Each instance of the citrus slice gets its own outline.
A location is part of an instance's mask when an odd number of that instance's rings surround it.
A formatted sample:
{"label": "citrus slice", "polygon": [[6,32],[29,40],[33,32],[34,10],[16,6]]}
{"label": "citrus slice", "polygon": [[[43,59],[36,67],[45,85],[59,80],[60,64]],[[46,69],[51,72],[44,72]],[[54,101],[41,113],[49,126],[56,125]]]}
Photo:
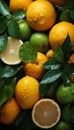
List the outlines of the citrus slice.
{"label": "citrus slice", "polygon": [[60,119],[61,114],[61,110],[59,106],[53,99],[52,99],[45,98],[41,99],[35,103],[35,104],[32,110],[32,119],[33,121],[38,127],[46,129],[50,128],[56,125]]}
{"label": "citrus slice", "polygon": [[15,39],[11,37],[8,37],[8,42],[7,46],[3,52],[2,51],[0,58],[1,56],[1,60],[5,63],[9,65],[15,65],[20,63],[21,61],[20,57],[19,56],[19,52],[20,48],[23,43],[22,40],[18,39],[20,40]]}

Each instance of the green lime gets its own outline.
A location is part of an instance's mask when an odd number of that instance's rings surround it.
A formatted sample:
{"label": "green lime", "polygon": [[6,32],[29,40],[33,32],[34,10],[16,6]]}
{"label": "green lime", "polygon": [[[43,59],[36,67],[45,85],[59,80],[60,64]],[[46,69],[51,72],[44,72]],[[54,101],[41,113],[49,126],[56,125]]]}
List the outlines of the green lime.
{"label": "green lime", "polygon": [[27,21],[23,19],[24,20],[21,20],[18,22],[20,30],[20,39],[22,39],[24,41],[30,40],[29,39],[31,35],[32,31],[32,30],[28,24]]}
{"label": "green lime", "polygon": [[63,121],[59,121],[59,123],[55,126],[55,130],[72,130],[71,125],[70,124]]}
{"label": "green lime", "polygon": [[47,51],[49,48],[49,42],[47,34],[39,32],[36,32],[32,34],[30,38],[30,42],[32,45],[33,46],[37,49],[37,51],[43,52],[43,53]]}
{"label": "green lime", "polygon": [[74,83],[70,83],[72,84],[69,86],[64,86],[64,84],[62,84],[57,88],[56,93],[56,98],[58,102],[62,104],[66,104],[69,103],[74,102]]}

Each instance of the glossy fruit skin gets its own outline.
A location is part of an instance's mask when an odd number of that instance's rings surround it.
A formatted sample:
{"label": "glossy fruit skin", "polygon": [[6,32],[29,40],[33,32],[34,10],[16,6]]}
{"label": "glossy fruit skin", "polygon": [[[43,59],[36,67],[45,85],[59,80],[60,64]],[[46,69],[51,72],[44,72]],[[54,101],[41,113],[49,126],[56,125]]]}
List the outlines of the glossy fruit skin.
{"label": "glossy fruit skin", "polygon": [[64,21],[57,23],[53,26],[49,32],[49,42],[52,49],[54,49],[55,45],[58,44],[59,46],[63,46],[62,45],[66,38],[69,33],[69,35],[72,43],[73,41],[74,43],[74,25],[72,23]]}
{"label": "glossy fruit skin", "polygon": [[57,101],[61,104],[67,104],[73,102],[74,102],[74,84],[73,83],[69,86],[64,86],[64,84],[61,84],[56,91],[56,97]]}
{"label": "glossy fruit skin", "polygon": [[16,85],[15,88],[15,96],[18,103],[22,109],[31,109],[36,102],[40,99],[39,88],[39,82],[34,78],[30,76],[27,75],[25,76],[20,79],[19,80]]}
{"label": "glossy fruit skin", "polygon": [[48,51],[47,50],[49,49],[49,42],[47,34],[38,32],[34,33],[33,33],[30,38],[30,42],[37,50],[38,51],[39,51],[44,53]]}
{"label": "glossy fruit skin", "polygon": [[49,1],[43,0],[35,0],[37,1],[33,1],[28,8],[26,14],[26,18],[28,23],[31,27],[33,29],[37,31],[44,31],[50,29],[54,24],[56,20],[56,12],[54,7]]}
{"label": "glossy fruit skin", "polygon": [[28,24],[27,21],[23,19],[24,20],[21,20],[18,22],[20,30],[20,39],[24,41],[29,40],[30,36],[31,36],[32,30]]}
{"label": "glossy fruit skin", "polygon": [[14,97],[10,97],[12,98],[9,98],[7,102],[0,108],[0,122],[8,125],[12,124],[15,120],[19,114],[21,110],[20,107],[17,102],[15,98]]}
{"label": "glossy fruit skin", "polygon": [[32,61],[34,62],[25,63],[24,66],[24,72],[25,74],[33,77],[38,80],[40,80],[45,72],[45,70],[42,66],[48,59],[47,58],[43,53],[39,52],[38,51],[36,60]]}

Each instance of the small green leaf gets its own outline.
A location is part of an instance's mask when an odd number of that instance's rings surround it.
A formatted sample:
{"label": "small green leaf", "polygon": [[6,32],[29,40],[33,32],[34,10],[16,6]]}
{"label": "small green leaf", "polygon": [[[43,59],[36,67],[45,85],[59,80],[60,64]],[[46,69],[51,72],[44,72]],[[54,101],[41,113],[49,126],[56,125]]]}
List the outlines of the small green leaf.
{"label": "small green leaf", "polygon": [[2,0],[0,0],[0,13],[8,19],[11,19],[12,16],[9,8],[7,4]]}
{"label": "small green leaf", "polygon": [[62,76],[61,77],[65,86],[69,86],[71,82],[70,77],[71,76],[66,73],[62,73]]}
{"label": "small green leaf", "polygon": [[71,53],[72,49],[72,44],[69,36],[68,34],[62,46],[62,50],[64,55],[64,59],[67,60],[68,60],[69,57]]}
{"label": "small green leaf", "polygon": [[54,51],[54,56],[57,61],[62,62],[64,61],[64,57],[63,52],[60,46],[58,45],[56,45]]}
{"label": "small green leaf", "polygon": [[0,94],[0,108],[2,106],[4,102],[5,102],[11,97],[14,95],[15,87],[16,82],[16,78],[13,78],[9,84],[10,85],[5,85],[2,89],[1,87]]}
{"label": "small green leaf", "polygon": [[31,45],[29,41],[28,41],[23,44],[22,45],[20,48],[19,55],[21,59],[21,61],[26,62],[31,62],[35,60],[37,56],[37,52],[35,48]]}
{"label": "small green leaf", "polygon": [[70,10],[70,15],[73,20],[74,20],[74,8]]}
{"label": "small green leaf", "polygon": [[6,34],[2,35],[0,35],[0,53],[2,53],[6,46],[8,42],[8,38]]}
{"label": "small green leaf", "polygon": [[51,83],[55,81],[59,78],[60,78],[61,74],[62,74],[61,70],[49,70],[49,71],[45,73],[40,83],[41,84],[46,84]]}
{"label": "small green leaf", "polygon": [[23,19],[26,15],[26,11],[24,10],[18,10],[13,13],[13,17],[17,20],[19,20]]}
{"label": "small green leaf", "polygon": [[63,72],[68,74],[69,75],[74,75],[74,64],[72,63],[69,63],[65,64],[65,65],[63,69]]}
{"label": "small green leaf", "polygon": [[0,16],[0,34],[4,32],[5,31],[7,26],[6,19],[2,16]]}
{"label": "small green leaf", "polygon": [[8,32],[10,36],[14,38],[19,39],[20,35],[20,31],[19,26],[17,20],[13,19],[11,19],[8,23]]}
{"label": "small green leaf", "polygon": [[48,60],[48,61],[44,63],[43,68],[48,69],[55,70],[61,68],[62,64],[54,59],[55,58],[52,58]]}
{"label": "small green leaf", "polygon": [[24,65],[20,65],[16,66],[5,66],[1,72],[0,74],[0,78],[8,78],[13,76],[19,72],[19,70],[21,70],[23,66]]}

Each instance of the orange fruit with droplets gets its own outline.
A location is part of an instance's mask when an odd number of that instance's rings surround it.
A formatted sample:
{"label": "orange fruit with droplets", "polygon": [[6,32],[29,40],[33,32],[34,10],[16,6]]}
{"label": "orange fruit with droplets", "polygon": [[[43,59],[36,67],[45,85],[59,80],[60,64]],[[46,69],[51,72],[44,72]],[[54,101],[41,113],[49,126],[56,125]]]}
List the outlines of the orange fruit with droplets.
{"label": "orange fruit with droplets", "polygon": [[39,86],[39,82],[34,78],[27,75],[26,76],[21,78],[17,83],[15,89],[15,96],[17,101],[22,109],[31,109],[36,102],[40,99]]}
{"label": "orange fruit with droplets", "polygon": [[19,10],[23,9],[21,10],[27,10],[27,9],[29,6],[33,1],[34,0],[10,0],[9,5],[10,10],[13,12]]}
{"label": "orange fruit with droplets", "polygon": [[56,125],[59,121],[61,116],[61,110],[58,104],[58,103],[51,99],[47,98],[42,98],[44,99],[41,99],[35,103],[35,104],[32,110],[32,119],[35,124],[39,127],[44,129],[45,128],[46,129],[51,128]]}
{"label": "orange fruit with droplets", "polygon": [[70,36],[71,42],[74,42],[74,25],[72,23],[64,21],[57,23],[53,26],[49,32],[49,42],[52,49],[54,49],[55,45],[57,44],[61,46],[62,46],[63,43],[67,36],[68,34]]}
{"label": "orange fruit with droplets", "polygon": [[0,122],[6,124],[12,124],[15,120],[19,114],[21,110],[20,107],[17,102],[15,98],[14,97],[10,97],[12,98],[9,98],[7,102],[6,101],[0,109]]}
{"label": "orange fruit with droplets", "polygon": [[28,23],[31,27],[33,29],[39,31],[44,31],[50,29],[54,24],[56,20],[56,12],[54,7],[49,1],[45,0],[35,0],[37,1],[33,1],[28,8],[26,14],[26,19]]}
{"label": "orange fruit with droplets", "polygon": [[38,80],[41,79],[45,71],[46,70],[42,67],[44,63],[48,60],[46,56],[47,55],[42,54],[44,53],[38,52],[37,53],[37,57],[33,62],[25,63],[24,64],[24,70],[25,74],[26,74],[35,78]]}

